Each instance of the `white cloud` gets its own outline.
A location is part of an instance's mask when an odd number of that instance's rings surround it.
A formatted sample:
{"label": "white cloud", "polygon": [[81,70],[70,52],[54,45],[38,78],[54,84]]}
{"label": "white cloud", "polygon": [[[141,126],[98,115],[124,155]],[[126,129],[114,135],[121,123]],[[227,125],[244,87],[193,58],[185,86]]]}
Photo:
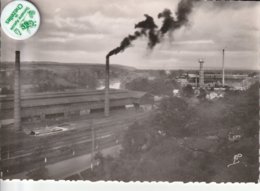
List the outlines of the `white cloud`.
{"label": "white cloud", "polygon": [[[6,60],[14,60],[13,52],[18,48],[22,50],[23,58],[27,60],[45,60],[65,62],[104,62],[104,57],[108,51],[118,46],[124,37],[134,32],[134,24],[144,19],[143,14],[146,13],[152,15],[155,19],[156,23],[161,24],[161,20],[156,19],[157,14],[165,8],[169,8],[174,12],[178,1],[166,0],[109,0],[77,0],[73,1],[67,0],[46,0],[42,1],[32,0],[40,9],[43,21],[40,30],[35,37],[23,42],[13,41],[2,35],[2,47],[7,47],[2,52],[2,58]],[[123,52],[110,59],[114,63],[133,66],[141,68],[176,67],[197,67],[197,61],[199,57],[204,57],[209,67],[218,67],[221,61],[220,52],[223,47],[227,48],[228,64],[230,67],[253,68],[258,67],[257,56],[259,49],[259,33],[260,25],[259,20],[260,4],[245,2],[240,2],[235,4],[230,2],[217,4],[207,1],[195,6],[190,18],[190,26],[181,28],[174,33],[172,42],[167,37],[151,52],[147,51],[147,43],[144,37],[134,42],[132,47],[128,48]],[[9,0],[2,0],[3,5]]]}
{"label": "white cloud", "polygon": [[172,44],[189,44],[187,45],[194,44],[214,44],[216,43],[212,40],[187,40],[185,41],[173,41]]}

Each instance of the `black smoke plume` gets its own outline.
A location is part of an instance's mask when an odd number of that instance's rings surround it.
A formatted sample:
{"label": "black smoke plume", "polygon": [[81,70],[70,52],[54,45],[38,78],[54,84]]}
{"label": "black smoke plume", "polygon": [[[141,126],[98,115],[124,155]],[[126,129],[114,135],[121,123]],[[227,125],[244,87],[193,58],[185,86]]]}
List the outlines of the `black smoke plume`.
{"label": "black smoke plume", "polygon": [[148,36],[148,47],[152,49],[158,42],[159,44],[158,32],[156,31],[157,27],[158,26],[154,23],[154,19],[150,16],[146,14],[145,13],[146,20],[142,21],[135,25],[135,28],[140,28],[143,33],[144,34]]}
{"label": "black smoke plume", "polygon": [[142,35],[142,33],[138,31],[137,31],[132,35],[128,35],[130,36],[126,37],[121,41],[120,46],[119,46],[112,50],[107,54],[107,57],[111,57],[110,56],[118,54],[118,53],[123,51],[132,44],[130,43],[135,40]]}
{"label": "black smoke plume", "polygon": [[107,54],[107,58],[118,53],[123,51],[130,46],[132,42],[142,36],[146,36],[148,39],[148,48],[153,49],[156,45],[156,44],[160,43],[160,38],[163,38],[164,34],[171,32],[171,33],[175,30],[187,24],[189,20],[188,19],[189,16],[192,11],[193,6],[194,2],[198,1],[200,0],[181,0],[178,4],[177,11],[175,12],[176,16],[176,18],[174,18],[170,9],[166,9],[162,12],[158,14],[158,18],[162,18],[163,20],[161,28],[159,30],[158,28],[154,21],[154,19],[150,16],[146,14],[144,15],[146,18],[145,20],[140,22],[135,25],[135,28],[140,30],[136,31],[133,35],[126,36],[122,41],[119,46],[112,50]]}
{"label": "black smoke plume", "polygon": [[140,31],[135,31],[135,33],[126,37],[121,41],[120,46],[119,46],[112,50],[107,54],[107,57],[109,57],[123,51],[128,47],[131,46],[132,41],[133,41],[142,36],[148,36],[149,42],[148,41],[148,46],[149,48],[153,48],[153,46],[159,42],[158,34],[157,36],[156,31],[157,26],[154,22],[153,18],[150,16],[146,14],[144,15],[146,18],[146,19],[136,24],[135,27],[136,28],[140,29]]}
{"label": "black smoke plume", "polygon": [[158,14],[158,18],[162,18],[163,19],[163,23],[161,28],[160,29],[160,33],[162,36],[166,33],[170,31],[172,32],[173,31],[178,29],[189,22],[188,18],[192,10],[194,2],[198,1],[200,0],[182,0],[178,3],[177,10],[175,13],[176,15],[176,20],[172,15],[172,14],[171,10],[167,9],[166,9],[162,12]]}
{"label": "black smoke plume", "polygon": [[194,2],[198,2],[200,0],[183,0],[179,2],[176,13],[177,19],[176,18],[177,22],[176,25],[176,29],[179,28],[184,25],[188,23],[189,20],[188,19],[189,16],[192,11],[194,3]]}
{"label": "black smoke plume", "polygon": [[172,15],[172,14],[171,10],[167,9],[164,10],[164,11],[158,14],[158,18],[163,18],[163,23],[161,29],[160,27],[160,31],[162,35],[168,32],[168,31],[173,29],[176,22],[175,21]]}

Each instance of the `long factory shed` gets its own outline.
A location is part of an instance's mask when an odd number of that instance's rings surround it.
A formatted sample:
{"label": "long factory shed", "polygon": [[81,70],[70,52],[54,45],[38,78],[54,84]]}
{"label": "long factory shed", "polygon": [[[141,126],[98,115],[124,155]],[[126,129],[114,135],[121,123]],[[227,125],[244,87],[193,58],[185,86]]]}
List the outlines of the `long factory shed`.
{"label": "long factory shed", "polygon": [[[74,91],[58,92],[54,92],[26,94],[21,94],[21,115],[22,121],[26,122],[41,121],[68,117],[82,115],[87,115],[95,112],[104,110],[104,90],[82,91],[84,90],[72,90]],[[126,106],[131,105],[139,106],[144,98],[149,97],[151,104],[153,99],[152,96],[147,96],[146,92],[133,91],[125,90],[118,90],[110,89],[110,107],[113,111],[113,109],[125,108]],[[14,95],[0,95],[0,121],[2,125],[12,124],[14,120]]]}

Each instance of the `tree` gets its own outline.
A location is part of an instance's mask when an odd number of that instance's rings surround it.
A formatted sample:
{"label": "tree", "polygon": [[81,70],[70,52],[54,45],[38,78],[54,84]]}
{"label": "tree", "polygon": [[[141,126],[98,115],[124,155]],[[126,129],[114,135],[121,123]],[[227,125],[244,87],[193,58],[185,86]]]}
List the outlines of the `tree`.
{"label": "tree", "polygon": [[162,100],[161,104],[159,106],[159,112],[155,120],[158,125],[162,127],[169,136],[183,137],[189,135],[190,131],[186,128],[191,115],[192,115],[192,110],[190,109],[188,105],[183,99],[175,97],[170,97]]}
{"label": "tree", "polygon": [[174,88],[178,88],[178,86],[177,84],[174,80],[170,80],[162,78],[157,78],[153,80],[149,80],[146,78],[138,78],[126,84],[126,88],[130,90],[141,91],[147,92],[154,95],[172,95],[172,92]]}
{"label": "tree", "polygon": [[127,89],[138,91],[148,91],[149,81],[147,78],[137,78],[133,80],[125,85]]}
{"label": "tree", "polygon": [[205,89],[201,88],[199,89],[200,91],[198,98],[202,100],[205,100],[206,98],[207,93]]}
{"label": "tree", "polygon": [[194,91],[191,85],[189,83],[187,86],[183,87],[182,91],[184,96],[187,97],[192,97],[194,95]]}
{"label": "tree", "polygon": [[[258,177],[258,132],[259,128],[258,123],[258,97],[259,85],[257,82],[245,92],[238,94],[229,94],[215,102],[200,102],[199,106],[191,109],[186,102],[185,99],[173,97],[164,98],[159,106],[158,111],[155,115],[143,122],[136,123],[128,129],[124,138],[123,149],[119,158],[114,158],[108,157],[102,158],[102,166],[100,175],[106,180],[115,180],[132,181],[136,180],[143,181],[204,181],[209,182],[213,180],[219,182],[235,181],[244,182],[257,181]],[[243,137],[239,142],[235,143],[230,142],[227,138],[228,131],[238,124],[241,126],[241,133]],[[227,164],[231,163],[234,155],[240,152],[244,154],[240,164],[235,165],[231,168],[227,168]],[[201,128],[205,135],[199,136],[193,134],[194,128]],[[166,134],[157,139],[158,130],[166,132]],[[208,140],[207,135],[215,135],[218,140]],[[212,144],[214,149],[210,146],[205,148],[205,144]],[[143,150],[144,145],[150,145],[147,149]],[[191,145],[197,145],[192,148]],[[245,162],[246,166],[241,162]]]}

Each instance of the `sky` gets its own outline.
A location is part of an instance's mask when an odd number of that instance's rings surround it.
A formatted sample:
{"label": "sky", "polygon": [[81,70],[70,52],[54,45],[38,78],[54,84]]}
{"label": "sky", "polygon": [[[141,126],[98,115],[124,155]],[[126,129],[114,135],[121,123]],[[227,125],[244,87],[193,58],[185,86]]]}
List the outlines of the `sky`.
{"label": "sky", "polygon": [[[41,14],[41,25],[39,30],[36,35],[29,39],[24,41],[16,41],[9,38],[3,34],[1,36],[1,61],[14,61],[14,50],[21,50],[21,60],[26,61],[48,61],[74,63],[95,63],[104,64],[106,54],[119,45],[123,38],[135,32],[135,24],[145,19],[144,14],[148,14],[154,18],[157,25],[160,27],[163,21],[157,18],[158,13],[167,8],[175,13],[179,0],[77,0],[31,0],[38,8]],[[259,39],[260,21],[260,2],[235,2],[229,1],[215,2],[203,1],[194,4],[192,12],[189,16],[189,20],[188,24],[175,31],[172,36],[166,35],[156,47],[152,50],[147,48],[147,39],[144,37],[140,38],[133,42],[131,47],[127,48],[125,51],[111,57],[110,60],[111,64],[117,64],[129,66],[141,69],[195,69],[199,67],[198,59],[202,58],[205,60],[204,67],[210,69],[217,69],[221,67],[222,63],[222,49],[225,48],[225,64],[227,68],[242,69],[260,69],[259,63],[260,43]],[[1,0],[2,4],[2,8],[12,0]]]}

